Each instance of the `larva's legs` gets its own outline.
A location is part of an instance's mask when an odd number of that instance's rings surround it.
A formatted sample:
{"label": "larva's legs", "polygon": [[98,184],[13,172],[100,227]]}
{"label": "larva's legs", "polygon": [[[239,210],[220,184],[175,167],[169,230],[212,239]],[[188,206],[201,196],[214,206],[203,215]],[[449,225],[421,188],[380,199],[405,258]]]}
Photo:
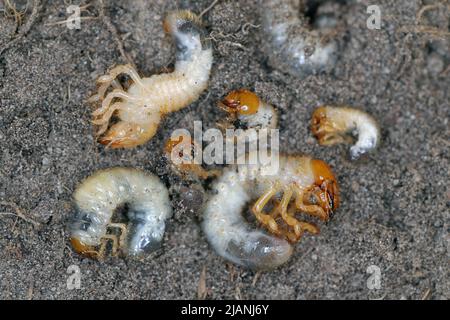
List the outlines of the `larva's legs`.
{"label": "larva's legs", "polygon": [[99,116],[107,111],[110,107],[111,103],[114,98],[119,98],[123,100],[133,101],[137,101],[138,99],[130,95],[124,91],[119,89],[115,89],[109,93],[102,102],[102,106],[96,110],[91,114],[94,116]]}
{"label": "larva's legs", "polygon": [[97,81],[98,83],[102,83],[102,86],[106,84],[109,86],[120,74],[127,74],[135,83],[143,88],[145,88],[141,78],[136,71],[131,65],[127,64],[128,65],[119,65],[115,67],[109,71],[109,74],[99,77]]}
{"label": "larva's legs", "polygon": [[122,85],[117,80],[113,80],[115,81],[112,81],[111,85],[116,89],[119,89],[124,91],[124,89]]}
{"label": "larva's legs", "polygon": [[[274,220],[280,216],[286,224],[282,228],[272,233],[283,235],[288,240],[291,242],[298,242],[305,231],[306,231],[312,234],[319,234],[319,229],[314,224],[298,220],[295,216],[298,207],[302,208],[304,212],[318,217],[322,219],[321,207],[314,205],[306,205],[298,203],[298,198],[303,199],[303,193],[301,190],[286,188],[281,201],[274,200],[275,204],[274,209],[271,211],[270,216]],[[296,195],[295,203],[290,205],[291,199],[294,194]]]}
{"label": "larva's legs", "polygon": [[352,138],[345,133],[350,129],[342,125],[338,124],[331,119],[320,116],[313,116],[313,122],[312,129],[313,133],[317,138],[321,145],[331,145],[343,143],[352,143]]}
{"label": "larva's legs", "polygon": [[319,143],[322,145],[331,145],[345,143],[351,143],[352,141],[351,137],[344,135],[332,133],[325,133],[327,134],[318,135]]}
{"label": "larva's legs", "polygon": [[281,210],[281,214],[282,218],[286,223],[286,224],[294,229],[294,232],[297,237],[300,237],[302,230],[298,220],[292,216],[288,215],[287,211],[289,203],[294,192],[290,189],[286,189],[283,195],[283,196],[282,200],[280,204]]}
{"label": "larva's legs", "polygon": [[112,256],[116,256],[119,248],[117,236],[109,234],[102,236],[101,241],[100,248],[97,254],[97,258],[102,261],[105,255],[107,245],[109,240],[113,241],[112,242]]}
{"label": "larva's legs", "polygon": [[99,100],[103,100],[105,94],[107,90],[110,86],[111,85],[115,88],[113,89],[118,89],[124,91],[123,87],[122,86],[117,80],[113,80],[111,83],[101,84],[103,85],[99,86],[97,95],[92,97],[93,99]]}
{"label": "larva's legs", "polygon": [[301,211],[310,215],[315,216],[319,218],[324,221],[328,221],[328,215],[323,208],[318,205],[305,205],[303,200],[304,196],[304,191],[299,189],[297,190],[296,191],[296,196],[295,205],[297,209]]}
{"label": "larva's legs", "polygon": [[[303,234],[303,231],[306,231],[312,234],[318,234],[319,232],[319,228],[315,225],[312,223],[302,221],[298,221],[299,225],[300,224]],[[295,206],[291,206],[288,210],[288,215],[294,217],[297,211],[296,207]]]}
{"label": "larva's legs", "polygon": [[274,203],[272,211],[270,212],[270,216],[275,219],[280,215],[280,201],[276,199],[273,199],[273,203]]}
{"label": "larva's legs", "polygon": [[116,79],[119,75],[123,73],[128,75],[136,84],[143,88],[145,88],[141,78],[137,73],[132,66],[128,65],[119,65],[112,69],[109,73],[98,78],[97,82],[101,84],[98,89],[97,93],[87,100],[90,103],[103,100],[105,93],[111,84],[115,89],[119,89],[123,91],[123,87],[120,84]]}
{"label": "larva's legs", "polygon": [[320,144],[323,145],[331,145],[343,143],[347,142],[345,140],[342,136],[334,134],[326,134],[322,136],[321,136],[319,140]]}
{"label": "larva's legs", "polygon": [[110,228],[119,228],[121,231],[121,233],[118,240],[118,244],[121,249],[124,245],[126,240],[127,234],[127,225],[124,223],[111,223],[107,225]]}
{"label": "larva's legs", "polygon": [[296,205],[297,209],[301,211],[310,215],[315,216],[324,221],[326,221],[328,220],[328,216],[325,212],[320,206],[316,205],[305,205],[301,202],[300,201],[296,201]]}
{"label": "larva's legs", "polygon": [[288,226],[292,227],[294,231],[294,234],[286,233],[287,238],[291,241],[296,241],[300,240],[300,239],[303,234],[305,230],[313,234],[317,234],[319,230],[315,226],[309,223],[297,220],[294,216],[295,212],[295,207],[293,211],[289,212],[288,207],[290,201],[293,194],[293,190],[289,189],[284,192],[283,198],[280,205],[281,209],[281,216]]}
{"label": "larva's legs", "polygon": [[259,222],[268,227],[271,232],[275,233],[279,233],[278,226],[276,222],[272,216],[268,214],[264,214],[262,211],[270,199],[278,192],[279,188],[277,185],[273,185],[271,188],[256,201],[252,208],[252,211]]}
{"label": "larva's legs", "polygon": [[301,225],[302,231],[307,231],[312,234],[318,234],[319,232],[319,228],[313,224],[311,223],[300,221],[299,220],[300,227]]}
{"label": "larva's legs", "polygon": [[110,119],[115,111],[120,109],[124,107],[123,103],[118,102],[113,104],[112,104],[108,111],[103,114],[100,118],[93,120],[92,121],[93,124],[101,126],[99,130],[97,131],[97,135],[100,135],[105,132],[108,127]]}
{"label": "larva's legs", "polygon": [[[279,234],[282,234],[287,240],[291,242],[295,242],[299,240],[299,237],[294,233],[289,230],[288,231],[286,227],[284,227],[280,230]],[[277,219],[280,215],[282,210],[280,202],[276,199],[273,200],[274,204],[274,207],[270,213],[270,215],[273,219]]]}
{"label": "larva's legs", "polygon": [[320,133],[327,134],[327,133],[336,132],[338,129],[333,124],[327,121],[323,121],[316,127],[315,132],[317,134],[322,134]]}
{"label": "larva's legs", "polygon": [[110,86],[111,85],[115,88],[113,89],[118,89],[124,91],[124,89],[120,83],[116,80],[114,80],[110,83],[107,83],[100,85],[98,89],[96,94],[90,97],[87,101],[89,103],[94,103],[98,101],[102,101],[107,90]]}

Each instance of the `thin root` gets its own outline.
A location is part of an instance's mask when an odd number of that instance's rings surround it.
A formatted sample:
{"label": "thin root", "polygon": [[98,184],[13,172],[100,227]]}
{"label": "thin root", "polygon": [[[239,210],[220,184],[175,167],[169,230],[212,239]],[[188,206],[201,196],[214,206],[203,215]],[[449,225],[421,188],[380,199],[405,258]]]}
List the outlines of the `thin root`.
{"label": "thin root", "polygon": [[416,14],[416,25],[412,26],[404,26],[400,28],[397,32],[412,32],[420,34],[426,34],[437,38],[446,37],[450,36],[450,32],[444,30],[439,28],[428,25],[421,24],[423,17],[424,13],[428,11],[434,10],[441,7],[445,8],[450,11],[450,4],[448,4],[448,0],[445,0],[440,2],[423,6]]}
{"label": "thin root", "polygon": [[429,26],[405,26],[401,28],[396,32],[412,32],[420,34],[425,34],[439,38],[446,37],[450,36],[450,32],[444,31],[438,28]]}
{"label": "thin root", "polygon": [[0,215],[13,215],[18,217],[27,222],[32,224],[33,226],[38,227],[40,226],[40,223],[32,219],[27,217],[21,208],[16,204],[12,202],[0,201],[0,205],[4,206],[8,206],[13,208],[15,212],[14,213],[4,212],[0,212]]}
{"label": "thin root", "polygon": [[12,4],[10,0],[5,0],[5,5],[7,8],[7,10],[5,10],[5,15],[8,17],[14,17],[14,19],[16,23],[16,32],[22,24],[24,15],[28,8],[26,8],[22,11],[18,11],[16,8],[15,4]]}
{"label": "thin root", "polygon": [[0,57],[3,53],[3,52],[22,39],[30,30],[39,16],[39,14],[42,8],[41,0],[34,0],[33,3],[33,7],[32,12],[29,18],[25,24],[23,26],[17,35],[13,35],[10,40],[10,41],[0,47]]}
{"label": "thin root", "polygon": [[432,289],[428,288],[423,295],[421,299],[422,300],[429,300],[431,296],[431,290]]}
{"label": "thin root", "polygon": [[109,31],[113,36],[117,45],[118,49],[120,53],[123,58],[124,59],[136,69],[137,69],[136,66],[132,60],[129,56],[125,51],[123,42],[119,35],[117,29],[111,21],[110,18],[105,12],[106,11],[104,2],[103,0],[99,0],[99,16]]}
{"label": "thin root", "polygon": [[214,7],[219,1],[220,0],[214,0],[209,6],[200,13],[198,17],[200,18]]}
{"label": "thin root", "polygon": [[417,24],[420,24],[423,14],[427,11],[433,10],[442,6],[446,7],[450,9],[450,5],[445,5],[445,2],[447,2],[447,0],[444,0],[444,1],[433,4],[425,5],[420,9],[416,15],[416,18]]}

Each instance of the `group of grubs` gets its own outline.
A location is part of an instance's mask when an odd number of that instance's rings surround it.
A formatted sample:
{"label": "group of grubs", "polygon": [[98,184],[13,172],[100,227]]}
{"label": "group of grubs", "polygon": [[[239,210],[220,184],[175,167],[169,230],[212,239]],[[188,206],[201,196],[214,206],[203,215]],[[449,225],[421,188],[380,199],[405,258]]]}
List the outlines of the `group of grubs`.
{"label": "group of grubs", "polygon": [[[299,241],[305,233],[318,234],[320,229],[313,223],[301,220],[298,216],[302,213],[325,222],[329,221],[338,208],[340,202],[338,182],[330,167],[323,161],[306,155],[278,155],[278,165],[275,170],[265,163],[247,161],[257,155],[256,149],[238,155],[241,160],[220,170],[209,170],[196,163],[175,163],[172,167],[176,172],[212,180],[207,200],[203,208],[201,226],[210,246],[223,258],[242,267],[258,270],[273,269],[288,261],[293,252],[293,245]],[[92,116],[98,142],[110,148],[133,148],[150,140],[156,133],[162,118],[191,104],[207,89],[213,58],[213,48],[200,18],[187,9],[167,13],[163,24],[165,32],[171,35],[176,49],[176,60],[173,72],[141,77],[136,69],[130,65],[118,65],[97,79],[98,90],[88,101],[96,106]],[[168,189],[157,175],[134,168],[115,167],[95,172],[78,185],[73,196],[77,210],[70,221],[70,239],[73,249],[81,255],[100,260],[109,252],[113,255],[141,257],[150,253],[159,247],[163,238],[167,221],[173,214]],[[338,60],[339,46],[332,32],[338,21],[328,14],[311,27],[302,12],[305,5],[304,0],[264,0],[261,9],[262,30],[267,40],[265,51],[270,61],[281,70],[301,78],[330,70]],[[327,146],[342,143],[350,143],[350,159],[355,160],[375,149],[380,141],[380,130],[374,118],[362,110],[349,107],[324,105],[317,108],[312,115],[311,131],[321,145]],[[217,105],[226,112],[226,119],[220,126],[224,128],[242,128],[243,135],[247,129],[264,130],[277,128],[279,120],[276,107],[260,99],[253,91],[243,88],[230,91]],[[178,140],[168,139],[165,149],[168,158],[182,144],[195,145],[187,136]],[[115,211],[126,204],[126,222],[115,221]],[[119,82],[119,76],[126,74],[130,80],[126,85]],[[255,222],[248,221],[248,212],[252,215]]]}

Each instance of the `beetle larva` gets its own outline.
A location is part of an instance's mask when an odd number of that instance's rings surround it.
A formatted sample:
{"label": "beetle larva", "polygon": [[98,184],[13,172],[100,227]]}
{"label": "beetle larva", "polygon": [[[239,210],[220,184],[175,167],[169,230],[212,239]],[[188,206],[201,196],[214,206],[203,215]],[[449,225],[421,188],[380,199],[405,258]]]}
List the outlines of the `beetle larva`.
{"label": "beetle larva", "polygon": [[[168,190],[156,176],[137,169],[116,167],[96,172],[81,183],[74,193],[74,200],[77,207],[77,211],[70,225],[71,239],[72,246],[76,252],[90,257],[103,259],[108,241],[112,241],[112,254],[117,255],[120,251],[126,255],[138,256],[156,249],[162,240],[165,229],[165,221],[172,216],[172,210],[169,199]],[[116,208],[124,204],[128,204],[127,224],[113,222],[113,215]],[[120,236],[108,233],[108,228],[118,228],[121,232]]]}

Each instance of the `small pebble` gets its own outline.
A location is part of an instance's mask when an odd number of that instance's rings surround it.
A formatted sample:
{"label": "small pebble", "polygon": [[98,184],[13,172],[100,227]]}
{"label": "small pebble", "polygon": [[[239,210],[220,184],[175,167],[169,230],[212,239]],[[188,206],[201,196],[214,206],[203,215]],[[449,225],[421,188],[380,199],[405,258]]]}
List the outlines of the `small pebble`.
{"label": "small pebble", "polygon": [[427,63],[427,67],[430,73],[434,75],[440,74],[444,69],[444,62],[442,58],[436,53],[432,53],[428,56]]}

